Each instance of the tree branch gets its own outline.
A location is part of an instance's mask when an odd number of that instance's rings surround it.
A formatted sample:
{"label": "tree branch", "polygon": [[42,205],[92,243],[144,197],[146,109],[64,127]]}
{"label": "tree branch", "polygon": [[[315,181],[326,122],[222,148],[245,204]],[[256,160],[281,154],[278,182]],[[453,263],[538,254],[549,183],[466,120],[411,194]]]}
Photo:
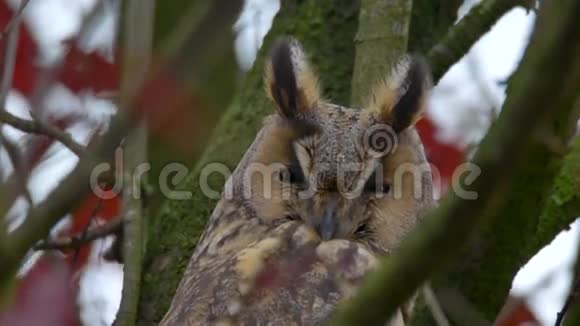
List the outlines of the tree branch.
{"label": "tree branch", "polygon": [[580,295],[580,280],[576,277],[575,277],[573,286],[569,294],[566,299],[564,304],[561,310],[557,313],[557,317],[555,321],[554,326],[560,326],[565,319],[566,315],[568,311],[575,303]]}
{"label": "tree branch", "polygon": [[14,177],[16,186],[19,188],[20,192],[24,197],[30,206],[33,206],[33,202],[31,194],[28,190],[27,183],[27,174],[23,170],[23,166],[21,161],[20,154],[18,150],[15,145],[6,138],[0,129],[0,143],[5,149],[13,167],[14,171]]}
{"label": "tree branch", "polygon": [[375,0],[362,0],[359,15],[359,27],[355,39],[356,54],[351,86],[352,90],[351,99],[351,104],[358,108],[366,104],[369,91],[377,83],[385,78],[387,74],[401,56],[407,52],[408,33],[411,17],[412,1],[408,0],[385,1]]}
{"label": "tree branch", "polygon": [[[123,233],[122,253],[124,266],[123,285],[121,302],[113,325],[132,325],[136,324],[141,285],[143,258],[145,243],[144,233],[145,229],[145,207],[140,195],[142,184],[140,166],[146,162],[147,144],[147,131],[144,121],[142,124],[130,132],[125,140],[124,153],[124,165],[126,169],[124,174],[123,205],[122,209],[125,222]],[[151,63],[155,4],[155,0],[131,0],[126,2],[123,11],[123,27],[121,34],[123,53],[123,77],[120,88],[121,101],[120,108],[127,108],[138,89],[139,85],[143,83]]]}
{"label": "tree branch", "polygon": [[[4,48],[2,67],[2,75],[0,83],[0,115],[8,114],[5,110],[7,97],[12,87],[12,80],[14,76],[14,70],[16,63],[16,55],[18,48],[19,27],[22,19],[22,12],[29,1],[21,2],[20,10],[14,14],[0,36],[0,41],[5,33],[8,33],[8,39]],[[22,171],[18,162],[18,153],[10,141],[4,138],[2,133],[3,125],[2,119],[0,119],[0,136],[2,144],[13,163],[16,179],[27,201],[32,205],[32,200],[27,188],[24,174],[18,173]],[[0,184],[0,195],[5,198],[4,194],[10,190]],[[0,225],[2,228],[0,232],[4,233],[4,228],[5,220]],[[4,216],[4,207],[0,207],[0,215]],[[8,208],[7,203],[3,203]]]}
{"label": "tree branch", "polygon": [[450,28],[445,37],[429,50],[427,57],[432,69],[434,83],[437,83],[447,70],[454,64],[459,61],[480,38],[491,29],[496,22],[506,13],[518,5],[528,7],[535,1],[529,0],[483,0],[473,7],[457,24]]}
{"label": "tree branch", "polygon": [[[566,308],[565,317],[562,321],[563,326],[575,326],[580,324],[580,302],[576,299]],[[580,284],[580,244],[576,244],[576,257],[575,262],[572,269],[573,273],[573,278],[571,282],[568,296],[574,296],[578,297],[579,293],[578,292]]]}
{"label": "tree branch", "polygon": [[[466,191],[476,191],[477,200],[465,200],[454,194],[449,194],[442,202],[440,207],[426,216],[422,224],[406,239],[397,252],[385,260],[381,268],[369,276],[357,295],[347,304],[339,310],[333,321],[333,325],[383,324],[395,312],[399,305],[409,298],[431,275],[460,255],[462,249],[477,229],[491,219],[498,208],[498,199],[509,195],[506,191],[514,180],[513,173],[530,162],[530,146],[538,140],[533,137],[550,122],[559,117],[574,119],[573,106],[580,80],[580,40],[576,36],[576,31],[580,29],[580,22],[575,15],[580,9],[580,1],[568,0],[557,2],[543,2],[531,41],[520,66],[510,82],[509,94],[500,117],[480,146],[472,162],[481,169],[481,174],[471,183],[463,181]],[[433,255],[433,248],[437,248],[438,254]]]}
{"label": "tree branch", "polygon": [[92,241],[112,235],[120,231],[123,225],[123,218],[116,218],[116,219],[103,225],[87,230],[86,234],[62,238],[50,239],[40,242],[33,246],[33,250],[61,250],[78,249],[83,245]]}
{"label": "tree branch", "polygon": [[12,278],[26,252],[38,240],[46,237],[53,226],[74,207],[85,198],[90,189],[89,184],[91,173],[99,162],[108,162],[113,156],[113,152],[126,133],[138,119],[130,116],[127,112],[118,112],[111,122],[109,130],[101,137],[97,139],[90,151],[90,157],[82,157],[77,165],[49,195],[42,202],[31,208],[21,225],[9,234],[0,245],[0,259],[2,263],[0,267],[0,294],[6,289],[7,282]]}
{"label": "tree branch", "polygon": [[437,326],[449,326],[450,324],[435,294],[430,285],[427,284],[422,287],[422,294],[426,304],[430,311],[435,321]]}
{"label": "tree branch", "polygon": [[[564,159],[562,163],[562,167],[554,181],[554,185],[544,205],[529,251],[532,252],[537,252],[552,241],[558,233],[565,229],[580,216],[580,137],[576,137],[571,146],[571,151]],[[577,103],[580,104],[580,97]]]}
{"label": "tree branch", "polygon": [[13,115],[6,111],[2,110],[0,113],[0,122],[7,124],[23,132],[47,136],[56,140],[61,143],[79,157],[86,156],[86,148],[82,145],[76,142],[69,133],[47,123],[39,119],[35,119],[31,120],[23,119]]}
{"label": "tree branch", "polygon": [[11,19],[8,23],[0,33],[0,42],[4,36],[5,35],[9,33],[15,28],[17,28],[24,10],[30,1],[31,0],[21,0],[21,3],[19,7]]}

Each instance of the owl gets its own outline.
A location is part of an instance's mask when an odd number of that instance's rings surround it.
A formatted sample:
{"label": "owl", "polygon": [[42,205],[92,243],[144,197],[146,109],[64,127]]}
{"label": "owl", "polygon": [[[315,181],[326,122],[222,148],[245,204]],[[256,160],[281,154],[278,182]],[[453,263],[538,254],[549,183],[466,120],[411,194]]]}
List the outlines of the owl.
{"label": "owl", "polygon": [[[376,85],[365,109],[346,108],[322,99],[319,89],[319,82],[300,44],[290,37],[276,41],[265,66],[264,81],[266,94],[272,101],[273,113],[264,119],[263,126],[226,184],[223,192],[196,247],[170,307],[160,325],[319,325],[328,321],[337,307],[352,297],[366,274],[377,266],[378,259],[396,250],[404,236],[417,225],[425,210],[433,205],[432,176],[421,142],[413,125],[421,117],[430,88],[429,70],[420,58],[407,56],[401,59],[390,75]],[[400,324],[403,317],[400,311],[391,321]]]}

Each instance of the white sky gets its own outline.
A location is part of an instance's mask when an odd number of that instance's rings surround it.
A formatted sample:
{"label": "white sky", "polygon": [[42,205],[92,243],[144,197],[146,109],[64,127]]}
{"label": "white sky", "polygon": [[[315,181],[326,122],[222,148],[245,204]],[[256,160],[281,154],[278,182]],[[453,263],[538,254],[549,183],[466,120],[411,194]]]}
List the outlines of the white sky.
{"label": "white sky", "polygon": [[[434,90],[428,115],[442,128],[440,136],[442,140],[467,144],[479,141],[488,127],[492,108],[499,109],[504,98],[504,87],[498,85],[498,81],[505,80],[515,68],[529,37],[534,17],[523,10],[517,9],[504,16],[491,32],[482,38],[462,61],[451,68]],[[576,255],[578,226],[574,225],[572,229],[559,235],[550,246],[544,249],[518,273],[513,285],[513,294],[529,296],[530,304],[544,325],[551,325],[562,304],[571,279],[570,267]],[[57,59],[62,53],[60,41],[76,32],[83,16],[96,0],[31,0],[26,11],[25,18],[41,47],[45,62]],[[119,301],[122,284],[122,267],[96,258],[98,253],[93,253],[93,260],[83,277],[80,299],[83,320],[86,325],[106,325],[112,321]],[[272,17],[279,8],[279,1],[249,0],[235,28],[238,34],[235,46],[239,63],[243,69],[249,69],[264,36],[270,28]],[[74,166],[76,158],[59,145],[55,145],[55,154],[37,169],[30,179],[29,186],[35,200],[43,199],[66,172]],[[114,110],[112,103],[98,99],[91,94],[75,95],[60,84],[54,91],[53,100],[75,105],[57,105],[60,110],[64,107],[81,107],[84,113],[90,112],[92,118],[102,123]],[[91,47],[109,47],[113,38],[114,18],[104,21],[93,38]],[[8,110],[19,115],[24,114],[27,103],[18,93],[11,92],[7,105]],[[79,127],[73,129],[74,135],[81,141],[86,141],[86,129]],[[4,170],[10,169],[5,160],[5,154],[0,153],[0,163]],[[19,138],[23,135],[6,127],[9,137]],[[26,205],[13,208],[14,214],[22,213]],[[8,0],[13,6],[20,1]],[[468,6],[464,6],[460,12],[465,12]]]}

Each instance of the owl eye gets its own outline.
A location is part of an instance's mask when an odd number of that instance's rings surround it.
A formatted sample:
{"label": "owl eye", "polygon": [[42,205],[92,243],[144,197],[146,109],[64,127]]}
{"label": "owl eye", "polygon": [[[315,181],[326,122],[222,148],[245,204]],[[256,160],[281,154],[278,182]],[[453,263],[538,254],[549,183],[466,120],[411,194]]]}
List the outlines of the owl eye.
{"label": "owl eye", "polygon": [[299,166],[293,165],[291,165],[279,171],[279,178],[281,182],[284,182],[296,185],[302,186],[305,182],[305,178],[303,173]]}
{"label": "owl eye", "polygon": [[390,185],[382,181],[375,180],[377,179],[373,177],[370,177],[365,184],[363,191],[366,193],[381,193],[385,194],[389,192],[390,188]]}

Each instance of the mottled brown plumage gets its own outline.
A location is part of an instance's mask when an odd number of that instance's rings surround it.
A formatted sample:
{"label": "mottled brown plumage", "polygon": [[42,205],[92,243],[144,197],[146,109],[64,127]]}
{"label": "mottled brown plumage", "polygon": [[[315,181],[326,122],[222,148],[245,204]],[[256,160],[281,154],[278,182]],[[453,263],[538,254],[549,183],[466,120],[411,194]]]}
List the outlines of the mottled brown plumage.
{"label": "mottled brown plumage", "polygon": [[[318,81],[297,41],[285,39],[275,43],[265,70],[265,90],[275,105],[277,113],[266,118],[262,129],[230,178],[197,246],[162,325],[319,325],[327,321],[338,304],[354,294],[364,275],[376,266],[378,258],[396,249],[403,238],[417,223],[425,209],[432,205],[432,184],[430,170],[419,138],[413,126],[422,113],[429,87],[428,72],[421,60],[406,57],[375,90],[366,110],[346,108],[325,102],[318,92]],[[394,316],[394,323],[402,321],[400,316]]]}

